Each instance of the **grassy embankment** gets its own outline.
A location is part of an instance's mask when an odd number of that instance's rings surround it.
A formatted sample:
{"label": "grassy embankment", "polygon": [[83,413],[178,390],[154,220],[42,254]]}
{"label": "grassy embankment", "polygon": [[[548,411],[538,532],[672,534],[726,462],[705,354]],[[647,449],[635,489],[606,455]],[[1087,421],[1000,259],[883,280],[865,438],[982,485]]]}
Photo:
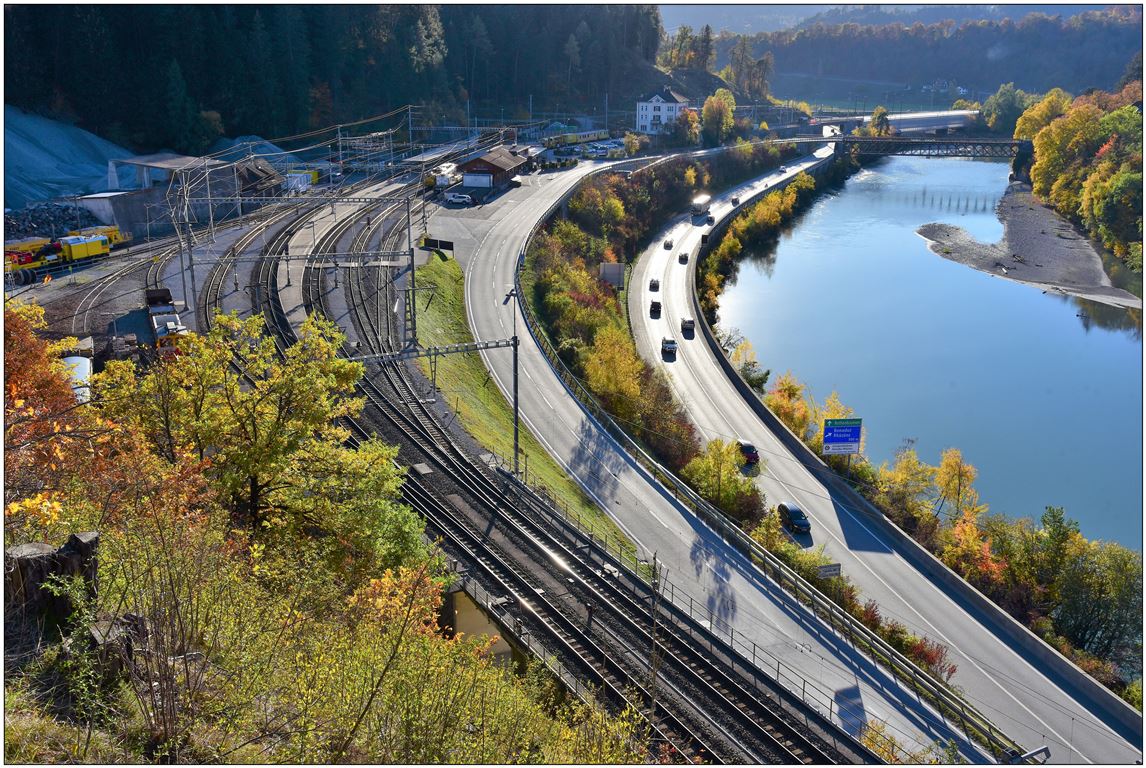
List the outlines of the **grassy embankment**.
{"label": "grassy embankment", "polygon": [[[484,447],[502,457],[511,459],[513,454],[513,410],[477,354],[459,354],[440,358],[437,367],[437,382],[441,395],[454,411],[463,427]],[[462,270],[457,261],[437,254],[416,271],[419,286],[435,286],[430,299],[419,300],[418,329],[421,343],[427,346],[473,342],[473,337],[466,320]],[[543,486],[581,520],[582,526],[596,535],[620,542],[622,547],[632,555],[636,549],[615,524],[580,488],[542,446],[523,422],[520,431],[523,469],[527,468],[529,483],[535,487]],[[429,360],[424,358],[418,361],[424,374],[430,376]],[[508,349],[493,354],[511,354]]]}

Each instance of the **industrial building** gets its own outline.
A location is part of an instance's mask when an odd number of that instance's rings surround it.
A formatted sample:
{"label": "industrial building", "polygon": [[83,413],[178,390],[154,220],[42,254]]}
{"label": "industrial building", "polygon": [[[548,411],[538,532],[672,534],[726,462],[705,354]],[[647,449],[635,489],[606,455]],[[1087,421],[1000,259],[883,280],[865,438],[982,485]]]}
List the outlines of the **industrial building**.
{"label": "industrial building", "polygon": [[512,154],[506,147],[497,147],[485,154],[459,165],[458,169],[463,175],[463,186],[479,188],[500,188],[506,186],[529,161],[527,157]]}
{"label": "industrial building", "polygon": [[264,160],[256,159],[228,162],[206,157],[194,157],[170,153],[160,153],[108,161],[108,191],[81,197],[77,201],[104,225],[114,225],[138,238],[169,234],[173,231],[168,197],[173,185],[187,183],[195,185],[195,200],[189,212],[193,222],[219,221],[249,211],[233,200],[207,204],[205,197],[233,198],[237,193],[250,196],[271,196],[281,193],[284,177]]}

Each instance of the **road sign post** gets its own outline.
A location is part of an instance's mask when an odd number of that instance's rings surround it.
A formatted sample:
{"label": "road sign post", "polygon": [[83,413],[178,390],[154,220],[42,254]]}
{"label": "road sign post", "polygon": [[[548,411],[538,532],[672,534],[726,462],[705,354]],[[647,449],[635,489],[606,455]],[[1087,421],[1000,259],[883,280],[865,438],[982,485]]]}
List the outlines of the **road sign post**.
{"label": "road sign post", "polygon": [[817,577],[821,579],[826,579],[840,576],[842,571],[842,567],[840,563],[833,563],[825,565],[821,565],[817,567]]}
{"label": "road sign post", "polygon": [[847,455],[859,453],[862,433],[862,418],[848,418],[846,419],[825,419],[823,427],[823,455]]}
{"label": "road sign post", "polygon": [[862,418],[846,418],[844,419],[825,419],[823,429],[823,445],[822,452],[823,456],[834,455],[847,455],[847,476],[850,481],[850,471],[851,455],[860,453],[860,448],[862,432]]}

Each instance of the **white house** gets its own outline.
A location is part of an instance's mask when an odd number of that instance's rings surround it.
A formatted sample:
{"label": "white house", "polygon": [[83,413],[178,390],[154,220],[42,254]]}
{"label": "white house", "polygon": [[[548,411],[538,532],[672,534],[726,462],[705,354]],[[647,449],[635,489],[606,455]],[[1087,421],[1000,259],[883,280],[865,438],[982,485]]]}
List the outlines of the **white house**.
{"label": "white house", "polygon": [[650,134],[661,133],[669,131],[681,112],[688,108],[689,104],[686,98],[666,87],[661,91],[653,94],[642,99],[637,102],[636,132]]}

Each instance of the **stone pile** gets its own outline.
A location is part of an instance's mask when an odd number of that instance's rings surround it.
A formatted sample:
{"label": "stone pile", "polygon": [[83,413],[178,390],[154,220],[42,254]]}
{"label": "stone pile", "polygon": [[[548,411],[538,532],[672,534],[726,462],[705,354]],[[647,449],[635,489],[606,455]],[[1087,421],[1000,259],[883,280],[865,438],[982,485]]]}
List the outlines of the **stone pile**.
{"label": "stone pile", "polygon": [[53,202],[37,202],[17,211],[5,211],[4,240],[15,240],[34,237],[61,237],[69,231],[101,224],[87,209],[72,204]]}

